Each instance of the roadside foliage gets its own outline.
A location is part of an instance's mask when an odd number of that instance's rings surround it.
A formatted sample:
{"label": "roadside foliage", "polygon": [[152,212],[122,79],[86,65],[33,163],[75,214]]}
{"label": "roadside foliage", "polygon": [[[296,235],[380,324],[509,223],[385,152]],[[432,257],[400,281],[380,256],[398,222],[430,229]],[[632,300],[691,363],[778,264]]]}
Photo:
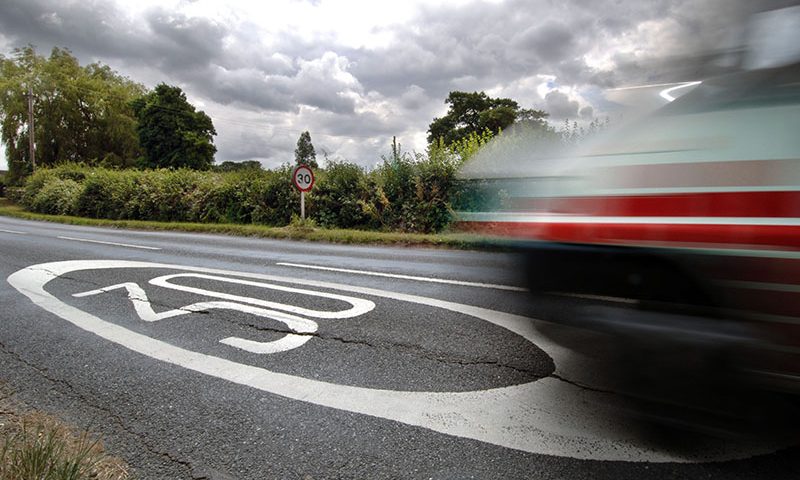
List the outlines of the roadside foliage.
{"label": "roadside foliage", "polygon": [[[458,171],[470,158],[530,156],[531,138],[544,155],[548,146],[574,142],[576,135],[534,125],[534,130],[511,129],[496,136],[489,130],[471,134],[448,145],[441,139],[429,145],[425,153],[403,151],[400,145],[393,141],[390,152],[372,170],[347,161],[328,161],[326,166],[315,170],[316,180],[313,190],[306,194],[306,209],[310,222],[321,227],[420,233],[436,233],[448,229],[457,211],[477,211],[499,207],[508,200],[508,194],[489,180],[461,179]],[[117,220],[145,220],[175,222],[258,224],[279,227],[289,225],[299,212],[299,193],[291,183],[292,165],[287,163],[273,170],[263,170],[257,162],[227,163],[209,170],[179,169],[117,169],[79,163],[63,163],[52,167],[39,169],[27,178],[22,189],[8,188],[7,195],[31,211],[48,214],[68,215]]]}
{"label": "roadside foliage", "polygon": [[136,121],[130,103],[145,92],[143,86],[117,74],[107,66],[97,63],[81,67],[77,59],[66,49],[54,48],[49,57],[39,56],[31,45],[14,51],[10,57],[0,56],[0,131],[9,167],[8,183],[14,183],[29,173],[32,167],[29,156],[28,139],[31,132],[28,126],[28,91],[34,95],[33,112],[36,121],[32,132],[36,143],[36,166],[52,166],[65,161],[81,161],[99,165],[118,167],[130,167],[141,154],[136,132]]}
{"label": "roadside foliage", "polygon": [[[28,177],[19,199],[27,209],[41,213],[124,220],[149,220],[181,222],[261,224],[273,226],[287,226],[299,209],[299,194],[292,185],[290,164],[271,170],[253,168],[230,171],[201,171],[186,169],[122,170],[71,163],[66,163],[50,168],[39,169]],[[306,199],[309,216],[317,225],[328,228],[347,228],[413,232],[439,232],[448,225],[452,216],[451,204],[459,184],[455,174],[462,159],[455,150],[440,145],[429,148],[428,155],[396,152],[371,172],[352,162],[330,162],[326,168],[317,170],[317,183]]]}

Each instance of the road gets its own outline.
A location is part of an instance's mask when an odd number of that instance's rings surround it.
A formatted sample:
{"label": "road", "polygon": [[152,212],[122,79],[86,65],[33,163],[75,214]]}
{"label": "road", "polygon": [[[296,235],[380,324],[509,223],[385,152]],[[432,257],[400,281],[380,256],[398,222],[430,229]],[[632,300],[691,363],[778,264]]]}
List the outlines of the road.
{"label": "road", "polygon": [[103,434],[108,448],[130,462],[139,478],[279,479],[376,478],[454,479],[471,478],[796,478],[800,472],[798,448],[777,442],[721,440],[688,435],[670,443],[662,441],[619,411],[626,400],[606,385],[602,362],[570,353],[541,337],[535,328],[538,309],[521,286],[516,259],[511,254],[394,247],[350,246],[191,234],[100,229],[0,218],[3,287],[0,291],[0,378],[25,402]]}

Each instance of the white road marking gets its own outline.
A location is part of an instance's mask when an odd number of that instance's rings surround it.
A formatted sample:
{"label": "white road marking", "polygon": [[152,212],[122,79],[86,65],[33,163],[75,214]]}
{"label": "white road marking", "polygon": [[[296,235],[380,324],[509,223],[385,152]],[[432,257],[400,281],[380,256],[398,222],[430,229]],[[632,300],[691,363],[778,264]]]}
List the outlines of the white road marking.
{"label": "white road marking", "polygon": [[37,305],[83,329],[138,353],[198,372],[292,399],[417,426],[445,434],[472,439],[533,453],[597,460],[668,462],[716,461],[748,457],[771,452],[784,445],[737,444],[709,439],[706,444],[698,444],[692,453],[681,454],[662,451],[635,435],[636,429],[610,413],[614,396],[581,387],[550,377],[519,385],[467,392],[422,392],[375,389],[335,384],[282,373],[184,349],[130,330],[120,325],[109,322],[63,302],[45,290],[44,285],[60,276],[74,271],[129,268],[166,269],[253,278],[258,280],[291,283],[322,289],[343,290],[360,294],[414,303],[447,310],[480,319],[502,327],[534,343],[552,357],[560,377],[575,379],[579,373],[569,352],[537,335],[532,319],[502,312],[424,297],[362,287],[268,275],[145,262],[98,260],[53,262],[28,267],[8,276],[8,282]]}
{"label": "white road marking", "polygon": [[19,231],[3,229],[0,229],[0,232],[5,233],[22,235],[26,235],[28,232]]}
{"label": "white road marking", "polygon": [[[149,281],[152,285],[233,301],[195,303],[179,308],[158,313],[154,311],[146,293],[138,284],[131,282],[121,283],[72,295],[79,298],[100,294],[119,289],[126,289],[137,314],[143,321],[154,322],[194,312],[206,311],[212,309],[225,309],[243,312],[279,321],[295,332],[305,334],[316,332],[319,324],[311,320],[281,312],[257,307],[252,305],[270,307],[318,318],[351,318],[374,310],[375,304],[368,300],[345,296],[247,280],[194,273],[187,273],[160,276]],[[312,310],[284,304],[170,283],[171,279],[189,277],[258,287],[338,300],[350,304],[350,309],[338,311],[326,311]],[[254,353],[263,354],[277,353],[302,346],[310,340],[311,336],[289,334],[275,341],[261,342],[235,337],[230,337],[220,340],[221,343]]]}
{"label": "white road marking", "polygon": [[506,285],[455,280],[430,277],[415,276],[380,272],[339,268],[305,264],[300,264],[284,262],[277,262],[276,265],[308,269],[365,275],[427,282],[466,286],[524,292],[528,291],[527,289],[520,287]]}
{"label": "white road marking", "polygon": [[141,249],[152,250],[161,250],[161,248],[155,247],[113,242],[95,240],[79,238],[64,236],[57,236],[59,239],[75,241],[101,244]]}
{"label": "white road marking", "polygon": [[[368,300],[347,296],[323,292],[314,291],[242,279],[207,275],[199,273],[183,273],[162,276],[149,280],[150,284],[176,290],[250,304],[277,309],[320,319],[337,319],[352,318],[367,313],[375,308],[374,302]],[[339,311],[327,311],[313,310],[285,304],[218,292],[192,287],[170,283],[169,280],[176,278],[186,278],[188,277],[251,286],[337,300],[350,304],[351,308]]]}
{"label": "white road marking", "polygon": [[136,312],[143,321],[149,322],[153,322],[189,313],[191,311],[184,309],[177,309],[165,311],[161,313],[157,313],[153,310],[145,291],[137,284],[131,282],[117,284],[93,290],[73,294],[73,297],[79,298],[96,295],[120,289],[125,289],[128,293],[128,297],[131,301],[134,307]]}

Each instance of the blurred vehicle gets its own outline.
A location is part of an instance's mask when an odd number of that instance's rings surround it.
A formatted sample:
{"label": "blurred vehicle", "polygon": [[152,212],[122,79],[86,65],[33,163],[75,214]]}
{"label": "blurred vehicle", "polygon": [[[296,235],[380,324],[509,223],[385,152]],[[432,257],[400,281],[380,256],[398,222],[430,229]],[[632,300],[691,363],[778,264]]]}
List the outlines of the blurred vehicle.
{"label": "blurred vehicle", "polygon": [[512,240],[524,253],[530,288],[535,295],[558,294],[598,300],[594,306],[581,302],[547,319],[543,332],[577,350],[591,345],[567,342],[564,330],[580,329],[612,344],[627,393],[654,407],[645,411],[661,420],[698,426],[706,429],[735,430],[742,419],[752,427],[767,427],[768,419],[783,423],[800,397],[800,61],[800,9],[794,7],[754,16],[747,29],[751,38],[743,51],[739,69],[721,76],[685,85],[693,89],[653,113],[603,135],[574,152],[541,160],[494,164],[490,169],[467,164],[464,177],[484,179],[507,197],[490,211],[461,213],[463,228]]}

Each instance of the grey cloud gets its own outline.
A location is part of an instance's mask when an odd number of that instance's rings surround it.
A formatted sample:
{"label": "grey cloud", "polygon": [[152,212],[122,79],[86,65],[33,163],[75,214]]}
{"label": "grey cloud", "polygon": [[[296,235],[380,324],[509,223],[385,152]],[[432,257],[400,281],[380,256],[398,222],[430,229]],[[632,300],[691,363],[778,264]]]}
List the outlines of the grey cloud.
{"label": "grey cloud", "polygon": [[[502,90],[526,106],[541,105],[554,117],[586,115],[590,113],[558,91],[541,100],[535,92],[536,84],[520,84],[521,80],[542,75],[555,75],[558,85],[579,86],[581,91],[640,83],[690,79],[708,72],[708,57],[696,53],[726,36],[726,24],[756,3],[743,0],[652,0],[647,2],[607,0],[574,0],[552,1],[508,0],[503,3],[475,1],[457,8],[434,4],[424,7],[408,24],[383,27],[397,39],[386,47],[345,48],[332,33],[310,38],[288,30],[265,34],[249,19],[231,26],[215,19],[191,18],[161,9],[149,10],[143,19],[129,18],[117,4],[105,1],[63,2],[44,0],[0,0],[0,30],[8,45],[67,46],[84,62],[97,59],[114,64],[122,73],[135,79],[146,71],[145,78],[179,84],[193,97],[252,111],[271,111],[283,125],[297,125],[297,130],[314,129],[332,146],[340,138],[353,138],[366,146],[348,150],[366,155],[375,150],[375,139],[424,132],[432,119],[444,106],[443,101],[450,90]],[[589,50],[624,35],[635,34],[642,22],[669,20],[659,32],[657,50],[613,57],[615,68],[606,70],[589,67],[583,57]],[[273,139],[259,140],[259,131],[237,138],[235,129],[220,129],[218,159],[277,158],[286,153],[283,144]],[[380,104],[390,114],[362,113],[364,103]],[[595,112],[604,108],[592,94]]]}
{"label": "grey cloud", "polygon": [[299,70],[296,76],[289,80],[297,100],[301,103],[337,113],[353,113],[355,108],[355,101],[348,93],[361,91],[361,86],[353,76],[347,71],[348,67],[347,59],[332,52],[326,52],[321,58],[302,62]]}
{"label": "grey cloud", "polygon": [[431,102],[424,89],[416,85],[411,85],[406,90],[399,98],[400,105],[404,108],[412,110],[418,109],[429,102]]}
{"label": "grey cloud", "polygon": [[616,66],[613,72],[603,72],[607,85],[618,86],[692,80],[724,73],[725,68],[717,61],[725,45],[731,42],[738,43],[742,37],[742,21],[753,12],[769,7],[770,1],[751,2],[746,0],[707,0],[703,2],[675,1],[662,3],[663,17],[674,19],[665,28],[654,33],[663,41],[654,51],[642,52],[636,56],[617,54],[614,58]]}
{"label": "grey cloud", "polygon": [[115,5],[99,1],[90,1],[79,3],[56,3],[43,0],[11,0],[0,3],[0,27],[8,38],[15,40],[16,47],[30,43],[46,49],[55,46],[65,46],[76,52],[83,53],[90,57],[103,56],[134,56],[139,51],[142,43],[135,35],[131,42],[126,37],[131,29],[126,23],[126,17]]}
{"label": "grey cloud", "polygon": [[171,70],[177,70],[194,65],[208,65],[223,56],[223,47],[222,43],[227,31],[224,27],[208,19],[200,18],[189,18],[185,16],[168,12],[162,9],[154,9],[147,13],[145,19],[150,30],[155,36],[148,41],[153,48],[149,53],[157,52],[165,67]]}
{"label": "grey cloud", "polygon": [[[94,5],[74,18],[83,18],[83,23],[56,35],[67,46],[78,44],[102,50],[101,54],[122,58],[129,64],[158,64],[163,71],[208,97],[224,103],[234,103],[291,112],[287,103],[298,102],[337,112],[353,112],[354,105],[347,88],[331,84],[331,78],[302,72],[292,59],[321,59],[329,49],[351,60],[350,70],[366,91],[374,90],[390,98],[401,98],[413,84],[423,88],[431,99],[444,98],[453,88],[487,89],[513,80],[521,75],[540,73],[557,74],[561,83],[603,81],[610,84],[616,77],[600,75],[579,59],[579,54],[596,38],[601,38],[600,30],[615,17],[626,18],[631,27],[663,11],[669,1],[648,2],[647,8],[625,5],[625,10],[635,10],[636,16],[622,15],[624,9],[611,0],[588,3],[533,4],[525,0],[512,0],[504,4],[475,3],[459,8],[435,6],[425,8],[410,24],[391,27],[399,41],[385,49],[349,49],[338,46],[335,37],[300,38],[292,32],[280,32],[270,39],[272,50],[265,50],[254,25],[245,21],[234,30],[205,19],[191,19],[159,9],[149,12],[144,26],[126,25],[120,12],[108,4]],[[67,15],[76,8],[50,7],[42,0],[11,5],[25,11],[21,17],[38,18],[49,9],[61,9],[60,16]],[[103,31],[103,25],[112,25],[104,30],[113,37],[101,42],[88,40],[75,42],[76,32]],[[607,21],[586,21],[602,12]],[[625,22],[610,23],[622,29]],[[265,93],[264,88],[274,88],[276,92]],[[217,71],[222,66],[226,73]]]}
{"label": "grey cloud", "polygon": [[247,130],[239,130],[225,135],[224,140],[216,142],[218,149],[218,160],[221,158],[227,160],[237,161],[257,159],[272,159],[278,162],[268,162],[276,164],[269,166],[276,166],[283,162],[290,161],[293,157],[293,148],[284,141],[282,145],[277,143],[272,139],[261,135],[256,132]]}
{"label": "grey cloud", "polygon": [[602,16],[597,21],[599,27],[604,30],[610,33],[619,33],[631,28],[632,26],[631,20],[626,17],[620,16],[616,16],[612,17],[608,16]]}
{"label": "grey cloud", "polygon": [[224,27],[210,20],[192,18],[158,9],[148,12],[143,20],[130,18],[113,3],[100,1],[78,2],[48,2],[44,0],[9,1],[0,5],[0,25],[5,33],[19,45],[31,43],[40,47],[45,51],[54,46],[65,46],[85,60],[102,59],[118,59],[129,65],[156,65],[166,73],[179,73],[186,69],[193,69],[208,65],[223,52],[222,41],[227,32]]}
{"label": "grey cloud", "polygon": [[290,86],[266,77],[261,71],[249,69],[227,70],[221,67],[212,67],[211,76],[206,76],[204,81],[195,80],[194,84],[202,94],[212,100],[224,105],[235,104],[241,107],[252,109],[288,112],[297,110],[297,106],[293,100]]}
{"label": "grey cloud", "polygon": [[341,92],[326,92],[319,89],[311,88],[303,91],[296,97],[298,101],[305,105],[317,107],[321,109],[341,114],[350,114],[354,113],[355,105],[355,100]]}
{"label": "grey cloud", "polygon": [[436,6],[425,8],[410,24],[395,27],[394,34],[399,41],[385,48],[360,50],[356,58],[355,73],[366,89],[379,91],[389,96],[402,95],[411,84],[425,88],[431,98],[444,98],[452,88],[451,79],[477,78],[482,82],[480,89],[487,89],[506,71],[528,68],[539,62],[534,55],[524,53],[509,60],[509,32],[520,30],[525,26],[519,15],[509,15],[507,6],[490,5],[478,2],[456,9]]}
{"label": "grey cloud", "polygon": [[354,115],[342,115],[327,113],[320,115],[315,115],[311,126],[318,132],[325,132],[330,135],[339,137],[360,139],[372,137],[390,137],[399,133],[405,130],[406,124],[399,122],[386,119],[372,112],[365,112]]}
{"label": "grey cloud", "polygon": [[[361,87],[355,78],[349,76],[346,59],[328,51],[319,58],[308,60],[300,60],[286,73],[274,75],[259,68],[249,68],[227,69],[217,65],[212,65],[210,74],[203,75],[183,76],[184,80],[198,88],[204,95],[213,100],[225,104],[235,103],[245,108],[264,109],[272,111],[297,112],[300,105],[308,105],[322,110],[345,114],[354,112],[355,102],[353,96],[361,91]],[[283,63],[284,71],[289,70],[282,55],[278,55],[278,61]]]}
{"label": "grey cloud", "polygon": [[[352,59],[352,53],[356,50],[341,46],[335,37],[326,33],[322,33],[312,37],[303,36],[293,30],[282,30],[271,35],[269,39],[268,46],[269,51],[278,52],[294,59],[310,59],[322,57],[326,52],[333,51]],[[261,55],[265,54],[262,50]]]}
{"label": "grey cloud", "polygon": [[574,53],[575,42],[573,33],[569,27],[560,21],[550,21],[542,25],[538,25],[530,27],[518,36],[512,39],[512,44],[519,49],[532,51],[545,62],[556,62],[565,59],[571,58]]}
{"label": "grey cloud", "polygon": [[353,113],[355,106],[354,93],[360,92],[361,88],[357,81],[353,80],[349,82],[341,78],[347,76],[346,72],[340,68],[339,59],[334,53],[305,63],[290,74],[272,75],[257,68],[227,69],[218,65],[203,66],[199,71],[184,70],[174,75],[206,97],[212,100],[226,105],[235,104],[242,108],[286,112],[297,112],[300,105],[306,105],[337,113]]}
{"label": "grey cloud", "polygon": [[497,33],[492,32],[480,39],[478,43],[475,47],[475,52],[481,55],[502,56],[506,49],[508,44],[507,40]]}
{"label": "grey cloud", "polygon": [[[454,78],[482,90],[538,73],[558,75],[563,83],[591,81],[598,74],[580,59],[602,36],[603,24],[595,20],[600,14],[624,13],[624,9],[611,2],[562,2],[558,4],[535,3],[524,0],[512,0],[503,4],[473,3],[457,9],[446,7],[428,7],[411,23],[415,26],[397,26],[394,34],[400,41],[386,48],[357,51],[354,56],[356,65],[354,72],[368,90],[374,89],[390,96],[402,95],[411,84],[423,87],[432,98],[444,98],[454,87]],[[631,29],[641,20],[654,18],[643,8],[640,17],[630,20]],[[649,10],[661,11],[649,2]]]}
{"label": "grey cloud", "polygon": [[569,99],[567,95],[558,91],[551,91],[545,95],[545,109],[550,115],[550,119],[555,119],[576,118],[578,114],[579,104],[577,101]]}

